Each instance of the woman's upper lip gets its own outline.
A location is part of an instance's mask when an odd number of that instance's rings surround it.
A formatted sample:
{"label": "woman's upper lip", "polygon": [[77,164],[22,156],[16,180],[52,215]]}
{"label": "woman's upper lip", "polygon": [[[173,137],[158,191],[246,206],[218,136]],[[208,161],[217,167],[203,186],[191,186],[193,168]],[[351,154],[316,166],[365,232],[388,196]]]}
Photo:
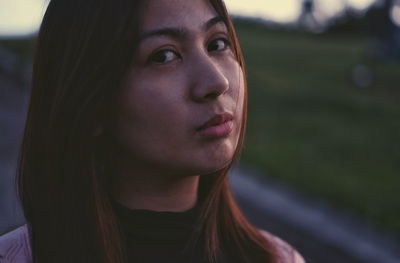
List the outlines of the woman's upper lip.
{"label": "woman's upper lip", "polygon": [[199,127],[198,126],[197,130],[207,129],[206,128],[213,126],[219,125],[224,123],[233,119],[233,115],[231,113],[225,112],[224,113],[218,114],[215,115],[208,120]]}

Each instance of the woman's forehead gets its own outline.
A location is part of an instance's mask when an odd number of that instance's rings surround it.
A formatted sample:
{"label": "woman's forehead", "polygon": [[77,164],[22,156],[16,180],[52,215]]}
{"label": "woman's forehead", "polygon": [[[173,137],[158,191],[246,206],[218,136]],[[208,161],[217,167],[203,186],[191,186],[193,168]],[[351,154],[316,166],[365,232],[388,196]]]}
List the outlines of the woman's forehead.
{"label": "woman's forehead", "polygon": [[199,30],[205,23],[218,15],[211,4],[208,0],[148,0],[144,12],[143,17],[142,32],[156,30],[161,27],[178,28],[185,28],[189,30]]}

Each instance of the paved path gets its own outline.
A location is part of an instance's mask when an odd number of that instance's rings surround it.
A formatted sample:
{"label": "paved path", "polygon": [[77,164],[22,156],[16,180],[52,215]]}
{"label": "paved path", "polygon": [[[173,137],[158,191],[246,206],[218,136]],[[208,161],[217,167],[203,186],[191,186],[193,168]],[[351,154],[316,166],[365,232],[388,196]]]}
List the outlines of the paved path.
{"label": "paved path", "polygon": [[18,150],[22,134],[25,117],[27,97],[26,87],[21,86],[22,82],[15,82],[7,76],[0,75],[0,233],[4,232],[5,230],[14,225],[23,222],[23,218],[17,201],[14,184],[16,162],[18,155]]}
{"label": "paved path", "polygon": [[15,172],[19,146],[21,140],[25,117],[28,95],[27,91],[29,86],[28,79],[30,68],[25,66],[21,60],[12,53],[0,46],[0,233],[1,233],[13,226],[23,222],[23,218],[14,187]]}
{"label": "paved path", "polygon": [[264,175],[253,169],[245,168],[241,166],[233,170],[230,175],[231,187],[238,203],[249,220],[258,227],[268,230],[282,237],[297,248],[305,256],[307,263],[400,263],[400,240],[373,228],[361,220],[334,210],[327,205],[305,198],[289,187],[266,179]]}

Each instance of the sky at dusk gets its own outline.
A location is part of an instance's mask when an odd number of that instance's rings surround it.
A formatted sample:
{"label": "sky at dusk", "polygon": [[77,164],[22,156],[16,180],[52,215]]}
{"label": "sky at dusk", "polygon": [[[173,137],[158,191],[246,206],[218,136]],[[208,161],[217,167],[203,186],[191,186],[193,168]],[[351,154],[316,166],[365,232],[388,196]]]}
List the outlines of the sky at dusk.
{"label": "sky at dusk", "polygon": [[[46,7],[47,0],[0,0],[0,35],[21,35],[30,34],[37,31]],[[259,17],[277,22],[281,22],[286,23],[295,21],[298,17],[301,11],[302,0],[225,0],[227,6],[230,12],[234,14],[249,16]],[[374,0],[315,0],[315,6],[317,18],[322,20],[331,17],[341,11],[347,4],[358,9],[364,9],[374,2]]]}

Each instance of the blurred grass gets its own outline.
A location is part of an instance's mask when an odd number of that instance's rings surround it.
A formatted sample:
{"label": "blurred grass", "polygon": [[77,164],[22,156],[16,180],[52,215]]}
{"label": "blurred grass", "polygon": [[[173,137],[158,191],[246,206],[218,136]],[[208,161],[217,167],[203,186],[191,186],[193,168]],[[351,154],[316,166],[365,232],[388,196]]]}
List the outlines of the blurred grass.
{"label": "blurred grass", "polygon": [[[242,160],[262,168],[269,176],[289,183],[317,198],[328,201],[335,206],[359,215],[400,235],[400,201],[398,197],[400,184],[400,64],[386,64],[369,59],[366,55],[367,42],[361,37],[324,35],[320,36],[284,31],[274,31],[244,24],[236,24],[237,29],[246,61],[249,85],[249,112],[248,127]],[[374,81],[372,86],[367,88],[359,88],[352,83],[352,71],[358,63],[366,63],[374,73]]]}

